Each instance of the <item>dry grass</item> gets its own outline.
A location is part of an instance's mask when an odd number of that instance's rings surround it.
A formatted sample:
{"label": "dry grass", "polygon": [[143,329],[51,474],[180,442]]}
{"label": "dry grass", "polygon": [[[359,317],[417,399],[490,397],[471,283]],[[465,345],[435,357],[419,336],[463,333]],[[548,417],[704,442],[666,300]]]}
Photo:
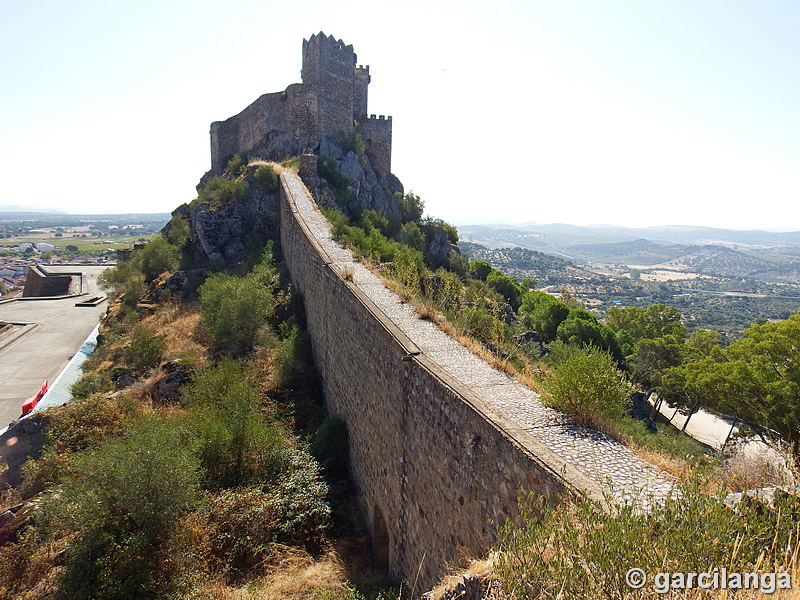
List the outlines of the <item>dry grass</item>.
{"label": "dry grass", "polygon": [[[442,600],[452,594],[458,585],[466,579],[476,577],[482,580],[489,588],[496,587],[490,584],[497,582],[493,572],[494,568],[494,562],[497,556],[497,552],[491,552],[489,556],[484,558],[471,560],[465,569],[452,572],[441,579],[439,583],[429,591],[426,600]],[[490,597],[485,595],[484,598]]]}
{"label": "dry grass", "polygon": [[220,581],[213,581],[205,585],[202,590],[203,596],[219,600],[313,600],[325,594],[333,595],[345,589],[348,584],[345,567],[341,558],[335,550],[331,549],[320,557],[314,558],[302,549],[291,547],[282,547],[280,551],[267,565],[263,565],[266,571],[265,575],[241,585],[228,585]]}
{"label": "dry grass", "polygon": [[166,342],[167,348],[165,355],[166,360],[182,360],[191,362],[195,367],[202,367],[207,365],[206,348],[200,326],[200,314],[197,305],[180,305],[170,302],[159,304],[157,310],[143,318],[141,322],[150,327],[155,335]]}
{"label": "dry grass", "polygon": [[253,158],[248,161],[247,166],[270,166],[275,171],[276,175],[280,175],[284,170],[293,170],[290,168],[283,164],[259,158]]}

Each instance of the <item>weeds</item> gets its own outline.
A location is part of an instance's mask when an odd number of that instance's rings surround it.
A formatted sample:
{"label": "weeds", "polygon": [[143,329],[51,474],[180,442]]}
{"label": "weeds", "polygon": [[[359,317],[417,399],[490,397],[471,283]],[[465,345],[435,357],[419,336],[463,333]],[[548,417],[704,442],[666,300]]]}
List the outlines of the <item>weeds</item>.
{"label": "weeds", "polygon": [[726,506],[719,496],[706,495],[702,490],[708,485],[701,475],[696,475],[681,490],[681,496],[652,503],[650,512],[643,512],[634,505],[611,504],[606,510],[597,503],[584,499],[552,506],[534,498],[526,498],[521,505],[521,527],[508,522],[500,531],[502,552],[497,565],[497,573],[509,597],[618,598],[651,597],[653,587],[637,592],[626,584],[625,575],[630,568],[639,568],[651,575],[661,572],[707,572],[725,567],[729,572],[784,571],[797,567],[796,547],[800,531],[797,521],[800,499],[793,495],[778,496],[772,506],[756,501],[743,502],[733,509]]}

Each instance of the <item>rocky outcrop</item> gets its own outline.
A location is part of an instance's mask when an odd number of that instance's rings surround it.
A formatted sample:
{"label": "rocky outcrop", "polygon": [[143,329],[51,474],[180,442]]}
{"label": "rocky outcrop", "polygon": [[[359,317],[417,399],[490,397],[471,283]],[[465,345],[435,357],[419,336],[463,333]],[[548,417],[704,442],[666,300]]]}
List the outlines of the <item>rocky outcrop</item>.
{"label": "rocky outcrop", "polygon": [[21,482],[20,467],[30,458],[38,458],[45,442],[45,432],[48,418],[40,413],[14,421],[0,437],[0,459],[6,463],[7,469],[0,474],[0,489],[7,487],[17,487]]}
{"label": "rocky outcrop", "polygon": [[[190,228],[190,246],[187,253],[196,275],[202,273],[201,268],[227,268],[246,261],[262,249],[268,239],[275,239],[278,234],[278,190],[268,190],[255,176],[258,166],[250,165],[242,176],[248,188],[241,198],[218,205],[198,201],[178,207],[172,214],[188,221]],[[173,283],[178,287],[191,282],[191,271],[184,271],[185,277]],[[210,180],[207,173],[197,188],[202,189]],[[161,233],[168,236],[170,224]],[[232,178],[229,173],[223,177]]]}
{"label": "rocky outcrop", "polygon": [[[335,161],[336,170],[348,180],[347,193],[348,198],[345,208],[351,215],[366,209],[375,209],[387,215],[391,215],[400,212],[395,194],[404,192],[404,187],[398,178],[390,173],[384,173],[373,167],[368,153],[359,154],[353,150],[343,149],[341,145],[333,141],[323,139],[316,148],[311,149],[316,156],[329,158]],[[304,182],[320,204],[325,205],[331,202],[330,182],[316,180],[312,177],[303,177]]]}

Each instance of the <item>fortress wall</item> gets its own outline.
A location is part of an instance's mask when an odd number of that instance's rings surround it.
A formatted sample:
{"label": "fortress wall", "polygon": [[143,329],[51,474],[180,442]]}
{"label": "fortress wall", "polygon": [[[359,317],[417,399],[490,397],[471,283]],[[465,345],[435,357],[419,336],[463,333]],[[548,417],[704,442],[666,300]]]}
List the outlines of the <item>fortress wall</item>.
{"label": "fortress wall", "polygon": [[374,167],[379,170],[387,173],[391,172],[392,125],[392,118],[382,116],[377,118],[373,114],[372,116],[359,122],[358,130],[367,147],[367,152]]}
{"label": "fortress wall", "polygon": [[368,514],[375,547],[375,561],[388,565],[393,573],[413,582],[420,567],[419,590],[432,585],[448,566],[460,563],[460,549],[480,556],[495,540],[494,526],[515,515],[518,489],[534,490],[553,501],[570,486],[561,477],[558,466],[536,456],[549,456],[531,437],[495,413],[465,385],[453,379],[419,350],[356,284],[342,277],[342,263],[334,261],[319,241],[319,226],[312,227],[302,215],[313,201],[294,173],[281,174],[281,244],[294,289],[302,293],[316,362],[321,373],[324,393],[330,412],[346,419],[350,436],[351,476]]}
{"label": "fortress wall", "polygon": [[241,152],[248,152],[259,145],[263,144],[270,132],[286,132],[287,128],[286,107],[285,97],[283,93],[273,93],[263,95],[238,115],[239,123],[239,147]]}
{"label": "fortress wall", "polygon": [[48,274],[41,267],[37,266],[28,269],[26,282],[23,291],[23,297],[49,297],[69,295],[73,287],[73,276],[80,278],[81,273],[61,274]]}
{"label": "fortress wall", "polygon": [[237,117],[232,117],[224,121],[212,123],[210,131],[211,137],[211,150],[212,168],[219,166],[224,167],[221,163],[223,159],[239,152],[238,145],[238,121]]}
{"label": "fortress wall", "polygon": [[368,108],[368,86],[370,82],[369,66],[358,66],[355,71],[354,75],[353,106],[353,114],[354,118],[360,121],[367,117]]}

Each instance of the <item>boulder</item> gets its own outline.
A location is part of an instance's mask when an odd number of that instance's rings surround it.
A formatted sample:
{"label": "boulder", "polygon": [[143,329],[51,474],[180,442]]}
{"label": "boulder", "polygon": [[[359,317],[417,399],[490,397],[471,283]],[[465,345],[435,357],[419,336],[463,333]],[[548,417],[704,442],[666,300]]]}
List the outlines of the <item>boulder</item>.
{"label": "boulder", "polygon": [[45,433],[47,422],[46,417],[39,413],[35,413],[29,416],[13,422],[9,427],[0,437],[0,460],[4,461],[8,467],[6,471],[0,474],[0,489],[7,487],[17,487],[21,482],[20,467],[30,458],[39,458],[45,441]]}

